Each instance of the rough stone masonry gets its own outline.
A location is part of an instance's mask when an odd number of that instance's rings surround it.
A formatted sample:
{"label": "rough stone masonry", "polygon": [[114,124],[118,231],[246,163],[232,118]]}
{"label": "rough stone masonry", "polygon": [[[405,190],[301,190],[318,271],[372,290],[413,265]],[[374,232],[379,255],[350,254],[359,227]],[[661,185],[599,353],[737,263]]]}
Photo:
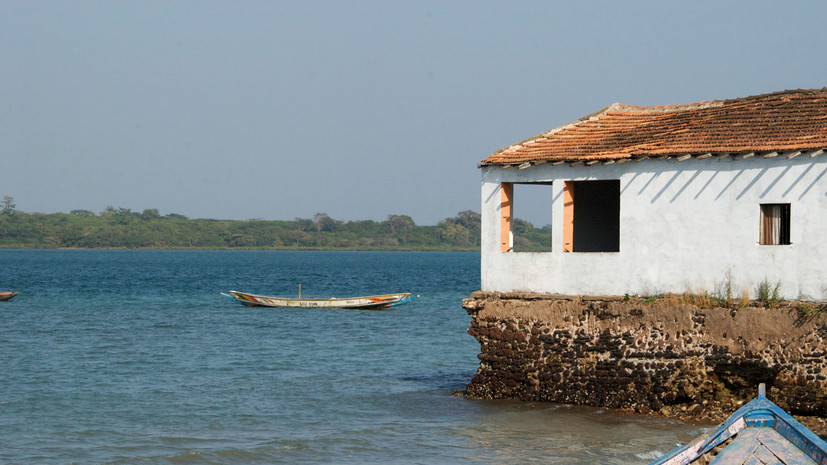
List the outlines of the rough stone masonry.
{"label": "rough stone masonry", "polygon": [[468,332],[481,343],[480,367],[465,391],[466,397],[482,399],[506,398],[626,409],[642,413],[658,413],[678,418],[719,421],[755,395],[759,383],[766,383],[770,400],[797,416],[827,417],[827,315],[819,312],[809,316],[789,303],[770,308],[751,306],[740,308],[701,308],[691,305],[608,297],[568,296],[514,293],[510,294],[476,292],[462,304],[473,320]]}

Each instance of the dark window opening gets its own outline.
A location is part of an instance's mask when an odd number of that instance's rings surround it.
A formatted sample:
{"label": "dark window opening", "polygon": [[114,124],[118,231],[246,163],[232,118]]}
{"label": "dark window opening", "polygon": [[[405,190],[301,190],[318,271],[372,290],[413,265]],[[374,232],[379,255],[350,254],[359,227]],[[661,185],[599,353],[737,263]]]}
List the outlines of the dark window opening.
{"label": "dark window opening", "polygon": [[790,230],[791,208],[790,204],[760,204],[760,211],[761,220],[760,227],[759,243],[762,245],[787,245],[791,244],[790,237]]}
{"label": "dark window opening", "polygon": [[620,180],[607,180],[605,181],[569,181],[565,183],[564,216],[564,251],[571,252],[619,252],[620,216]]}

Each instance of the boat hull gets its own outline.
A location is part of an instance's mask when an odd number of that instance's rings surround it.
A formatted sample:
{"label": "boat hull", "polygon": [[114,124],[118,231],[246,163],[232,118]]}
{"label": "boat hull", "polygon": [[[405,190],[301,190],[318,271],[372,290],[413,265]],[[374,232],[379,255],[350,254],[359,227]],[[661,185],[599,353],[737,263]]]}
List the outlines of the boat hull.
{"label": "boat hull", "polygon": [[14,297],[19,294],[17,293],[19,292],[0,292],[0,301],[7,301]]}
{"label": "boat hull", "polygon": [[827,443],[783,410],[765,397],[765,387],[761,383],[758,396],[737,411],[712,432],[697,439],[690,444],[676,449],[649,465],[679,465],[701,463],[710,463],[710,465],[742,464],[761,464],[768,463],[784,465],[827,465]]}
{"label": "boat hull", "polygon": [[410,293],[401,293],[359,297],[345,298],[315,299],[293,299],[258,295],[229,290],[229,295],[240,303],[247,306],[286,308],[333,308],[375,310],[384,309],[410,302],[413,298]]}

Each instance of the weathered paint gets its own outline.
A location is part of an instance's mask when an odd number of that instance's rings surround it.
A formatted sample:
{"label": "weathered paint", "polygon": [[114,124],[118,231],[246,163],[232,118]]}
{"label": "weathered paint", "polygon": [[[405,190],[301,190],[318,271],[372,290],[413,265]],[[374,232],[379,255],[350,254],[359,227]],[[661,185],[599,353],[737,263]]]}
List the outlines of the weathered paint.
{"label": "weathered paint", "polygon": [[[520,291],[571,294],[646,295],[669,292],[712,291],[730,274],[736,299],[745,288],[754,298],[756,285],[761,282],[780,283],[781,297],[827,300],[827,242],[823,238],[827,222],[827,155],[788,158],[783,154],[771,158],[756,157],[742,159],[712,157],[678,162],[674,159],[575,167],[545,164],[522,170],[504,170],[498,166],[482,166],[482,264],[481,287],[483,291],[515,292]],[[565,252],[572,219],[565,206],[573,201],[564,188],[566,181],[605,180],[620,180],[620,251],[604,253]],[[552,182],[552,217],[553,251],[546,253],[518,253],[501,251],[503,233],[501,183]],[[760,203],[790,203],[792,212],[790,245],[759,245]],[[519,198],[512,201],[519,209]]]}

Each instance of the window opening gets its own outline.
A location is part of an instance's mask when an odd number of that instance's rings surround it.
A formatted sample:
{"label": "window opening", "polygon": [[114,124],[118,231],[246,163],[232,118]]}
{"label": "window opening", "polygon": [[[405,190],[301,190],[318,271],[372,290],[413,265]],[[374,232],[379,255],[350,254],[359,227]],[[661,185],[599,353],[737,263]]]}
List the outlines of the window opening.
{"label": "window opening", "polygon": [[566,181],[564,185],[564,215],[563,252],[619,252],[620,216],[620,180],[606,180],[604,181]]}
{"label": "window opening", "polygon": [[759,243],[762,245],[790,245],[790,230],[791,208],[790,204],[760,204],[760,228]]}
{"label": "window opening", "polygon": [[500,239],[501,245],[500,251],[504,252],[508,252],[513,250],[513,239],[511,231],[512,207],[513,186],[512,183],[502,183],[501,188],[501,203],[500,212],[501,220],[500,231],[501,235]]}
{"label": "window opening", "polygon": [[551,183],[503,183],[501,187],[501,223],[500,250],[504,252],[548,252],[552,251],[551,214],[551,208],[553,195]]}

